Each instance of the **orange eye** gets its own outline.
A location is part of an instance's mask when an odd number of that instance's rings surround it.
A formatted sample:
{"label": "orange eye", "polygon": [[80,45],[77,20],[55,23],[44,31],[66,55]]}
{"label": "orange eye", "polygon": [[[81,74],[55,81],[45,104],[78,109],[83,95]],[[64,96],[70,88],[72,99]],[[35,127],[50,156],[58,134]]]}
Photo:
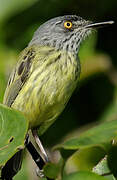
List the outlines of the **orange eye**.
{"label": "orange eye", "polygon": [[68,29],[71,29],[72,27],[72,22],[68,21],[64,22],[64,27]]}

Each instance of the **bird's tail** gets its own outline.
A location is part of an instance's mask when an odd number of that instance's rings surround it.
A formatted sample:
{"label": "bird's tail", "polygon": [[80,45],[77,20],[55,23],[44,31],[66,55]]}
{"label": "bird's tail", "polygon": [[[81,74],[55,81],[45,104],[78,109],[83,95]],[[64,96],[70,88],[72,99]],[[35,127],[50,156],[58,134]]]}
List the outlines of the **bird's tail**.
{"label": "bird's tail", "polygon": [[12,158],[8,160],[4,167],[2,168],[1,173],[1,178],[0,179],[5,180],[13,180],[13,178],[21,168],[22,161],[23,157],[22,158],[23,154],[23,150],[21,150],[17,152]]}

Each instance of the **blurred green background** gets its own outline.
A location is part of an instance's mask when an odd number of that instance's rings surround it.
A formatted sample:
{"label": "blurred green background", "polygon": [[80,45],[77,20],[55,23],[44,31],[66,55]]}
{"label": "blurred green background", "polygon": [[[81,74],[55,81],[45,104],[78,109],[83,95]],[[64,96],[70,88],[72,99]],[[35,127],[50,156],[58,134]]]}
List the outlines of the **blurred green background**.
{"label": "blurred green background", "polygon": [[[96,22],[110,20],[114,20],[116,24],[103,29],[99,29],[97,33],[93,33],[91,37],[90,37],[82,44],[79,56],[81,61],[82,67],[82,72],[78,87],[74,93],[62,115],[57,120],[48,130],[41,138],[44,145],[48,148],[50,148],[54,145],[60,142],[64,139],[68,137],[74,136],[79,133],[93,126],[98,122],[111,120],[116,119],[117,115],[117,44],[117,23],[116,25],[117,17],[117,0],[76,0],[13,0],[0,0],[0,102],[2,102],[5,89],[9,74],[17,60],[18,53],[25,48],[31,39],[34,32],[39,26],[41,24],[50,18],[62,15],[71,14],[75,14],[81,16],[86,19]],[[34,167],[32,169],[33,163],[29,155],[27,155],[24,161],[23,167],[21,172],[15,178],[15,180],[22,179],[36,179]]]}

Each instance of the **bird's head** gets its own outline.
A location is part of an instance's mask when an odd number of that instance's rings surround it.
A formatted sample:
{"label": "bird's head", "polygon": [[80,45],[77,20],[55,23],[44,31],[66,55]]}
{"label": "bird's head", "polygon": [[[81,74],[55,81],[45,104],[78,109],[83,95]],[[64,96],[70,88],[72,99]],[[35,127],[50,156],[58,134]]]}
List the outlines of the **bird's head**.
{"label": "bird's head", "polygon": [[110,21],[101,23],[92,23],[91,21],[87,21],[80,17],[75,15],[65,15],[67,16],[62,16],[54,18],[46,22],[40,26],[34,34],[34,35],[30,43],[29,42],[29,46],[32,45],[42,45],[55,47],[57,50],[61,50],[70,51],[76,54],[78,53],[81,42],[91,33],[93,28],[99,27],[103,25],[112,24],[113,22],[114,21]]}

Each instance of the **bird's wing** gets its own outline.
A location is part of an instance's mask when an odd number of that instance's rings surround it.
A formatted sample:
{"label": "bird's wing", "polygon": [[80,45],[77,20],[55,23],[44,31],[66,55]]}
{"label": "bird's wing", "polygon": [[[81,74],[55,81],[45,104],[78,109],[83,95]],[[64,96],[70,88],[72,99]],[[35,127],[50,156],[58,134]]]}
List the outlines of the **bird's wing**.
{"label": "bird's wing", "polygon": [[[9,78],[7,86],[4,97],[4,101],[3,103],[10,107],[14,101],[17,96],[19,92],[22,88],[28,77],[30,73],[30,69],[33,59],[34,61],[35,55],[35,48],[33,47],[27,47],[27,48],[23,50],[19,57],[19,60],[17,64],[13,70]],[[21,167],[22,159],[22,154],[23,150],[20,150],[6,163],[2,170],[1,174],[5,179],[11,177],[10,180],[18,172]]]}
{"label": "bird's wing", "polygon": [[3,103],[10,107],[14,101],[18,94],[22,88],[28,77],[30,73],[30,69],[32,62],[33,61],[36,54],[35,49],[34,47],[29,47],[25,48],[22,52],[19,57],[19,60],[16,66],[13,70],[8,81],[7,87],[5,92],[4,99]]}

